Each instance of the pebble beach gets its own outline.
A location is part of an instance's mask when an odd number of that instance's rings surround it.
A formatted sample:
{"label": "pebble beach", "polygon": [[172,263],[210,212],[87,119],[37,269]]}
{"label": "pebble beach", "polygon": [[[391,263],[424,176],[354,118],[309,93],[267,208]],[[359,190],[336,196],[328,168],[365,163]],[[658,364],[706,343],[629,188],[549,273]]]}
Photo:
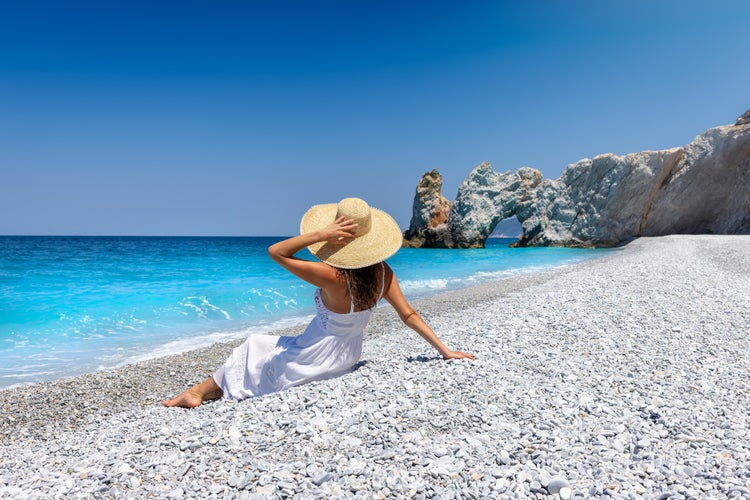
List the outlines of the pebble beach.
{"label": "pebble beach", "polygon": [[[476,354],[476,361],[443,361],[420,337],[403,326],[389,306],[379,307],[368,327],[362,359],[354,373],[243,402],[219,400],[191,410],[162,407],[159,402],[208,377],[239,341],[79,377],[0,391],[0,498],[703,498],[750,498],[750,236],[674,236],[639,239],[601,258],[545,272],[529,274],[421,300],[413,304],[448,346]],[[277,333],[298,334],[303,327]]]}

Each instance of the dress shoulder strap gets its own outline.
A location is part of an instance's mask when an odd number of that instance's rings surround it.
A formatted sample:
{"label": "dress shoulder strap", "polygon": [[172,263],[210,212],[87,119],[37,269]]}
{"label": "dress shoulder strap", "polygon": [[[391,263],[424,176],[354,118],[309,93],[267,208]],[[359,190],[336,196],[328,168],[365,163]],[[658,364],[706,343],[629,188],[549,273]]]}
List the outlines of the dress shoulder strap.
{"label": "dress shoulder strap", "polygon": [[346,274],[344,274],[350,299],[350,313],[353,313],[355,309],[353,297],[348,277]]}
{"label": "dress shoulder strap", "polygon": [[381,264],[381,291],[380,293],[379,300],[383,298],[384,293],[385,289],[385,276],[386,272],[384,263],[382,261]]}
{"label": "dress shoulder strap", "polygon": [[[385,266],[383,262],[381,262],[381,290],[378,299],[378,301],[382,299],[385,291],[385,277],[386,271]],[[353,313],[355,310],[355,306],[350,284],[347,275],[344,274],[350,298],[350,313]]]}

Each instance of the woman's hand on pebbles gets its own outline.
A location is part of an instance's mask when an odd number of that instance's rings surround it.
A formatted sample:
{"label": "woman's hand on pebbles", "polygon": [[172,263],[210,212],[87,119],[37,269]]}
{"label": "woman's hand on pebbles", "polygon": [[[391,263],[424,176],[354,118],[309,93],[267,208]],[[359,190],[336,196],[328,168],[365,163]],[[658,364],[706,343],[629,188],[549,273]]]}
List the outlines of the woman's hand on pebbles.
{"label": "woman's hand on pebbles", "polygon": [[474,360],[475,356],[472,354],[459,351],[450,351],[442,356],[444,360],[457,359],[467,359]]}

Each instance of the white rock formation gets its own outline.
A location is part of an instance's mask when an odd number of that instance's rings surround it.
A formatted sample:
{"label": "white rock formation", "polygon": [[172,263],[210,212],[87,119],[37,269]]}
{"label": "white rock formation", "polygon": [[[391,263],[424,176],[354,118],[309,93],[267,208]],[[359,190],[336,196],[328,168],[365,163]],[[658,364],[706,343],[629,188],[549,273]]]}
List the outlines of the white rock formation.
{"label": "white rock formation", "polygon": [[465,248],[470,247],[483,247],[486,240],[499,222],[515,214],[519,203],[526,199],[542,180],[541,172],[532,168],[524,167],[513,173],[509,171],[503,173],[495,172],[489,163],[484,162],[473,170],[459,188],[457,197],[448,216],[448,225],[453,247]]}
{"label": "white rock formation", "polygon": [[[486,162],[476,167],[462,184],[446,219],[445,207],[451,205],[439,194],[442,179],[436,169],[426,175],[417,191],[411,228],[405,235],[412,246],[462,247],[481,247],[500,220],[516,215],[524,230],[518,246],[617,246],[639,236],[658,236],[670,234],[750,234],[750,113],[749,109],[733,125],[717,127],[706,131],[685,147],[658,151],[648,151],[620,156],[605,154],[570,165],[556,181],[542,180],[540,171],[525,167],[516,172],[497,173]],[[417,210],[417,198],[424,200]]]}
{"label": "white rock formation", "polygon": [[533,195],[520,204],[516,214],[522,225],[524,232],[519,242],[522,245],[536,246],[553,245],[578,246],[612,246],[633,237],[637,233],[656,178],[666,165],[673,164],[683,152],[680,148],[665,151],[643,152],[620,157],[610,154],[601,155],[591,159],[585,159],[569,166],[557,181],[545,180]]}
{"label": "white rock formation", "polygon": [[594,246],[615,246],[641,236],[660,236],[670,234],[750,234],[750,123],[717,127],[705,132],[684,148],[617,156],[609,154],[582,160],[568,167],[557,181],[544,181],[532,197],[519,205],[517,215],[524,229],[519,245]]}
{"label": "white rock formation", "polygon": [[456,200],[452,205],[440,193],[442,178],[437,170],[425,173],[417,188],[410,227],[404,234],[404,245],[414,247],[442,247],[453,248],[481,247],[500,221],[515,214],[517,203],[529,195],[530,191],[541,182],[541,172],[530,168],[522,168],[514,173],[509,172],[501,173],[495,172],[489,164],[485,162],[476,167],[463,182],[459,188]]}

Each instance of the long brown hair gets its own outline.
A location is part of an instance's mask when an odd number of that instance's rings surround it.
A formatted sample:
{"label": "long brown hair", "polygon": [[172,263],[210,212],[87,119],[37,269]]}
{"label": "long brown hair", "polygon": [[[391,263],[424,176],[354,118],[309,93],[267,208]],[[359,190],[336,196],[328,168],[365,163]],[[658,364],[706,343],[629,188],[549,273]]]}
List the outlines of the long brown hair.
{"label": "long brown hair", "polygon": [[385,267],[382,263],[377,263],[366,267],[355,269],[346,269],[336,268],[342,280],[348,282],[349,289],[352,296],[355,310],[364,310],[374,307],[380,297],[381,289]]}

